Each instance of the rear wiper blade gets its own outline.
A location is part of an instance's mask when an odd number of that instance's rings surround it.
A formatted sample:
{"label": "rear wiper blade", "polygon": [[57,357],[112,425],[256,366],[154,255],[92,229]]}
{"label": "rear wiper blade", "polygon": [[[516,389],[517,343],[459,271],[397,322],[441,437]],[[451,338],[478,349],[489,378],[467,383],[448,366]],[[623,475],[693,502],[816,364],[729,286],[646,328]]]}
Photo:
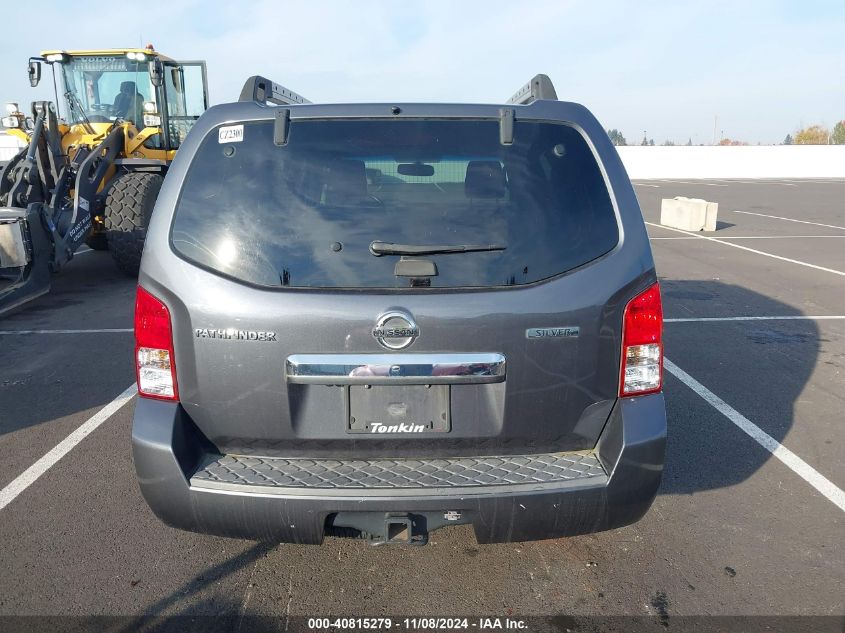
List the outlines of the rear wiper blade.
{"label": "rear wiper blade", "polygon": [[391,255],[426,255],[460,253],[495,251],[502,251],[508,248],[504,245],[417,245],[390,243],[379,241],[373,241],[370,245],[370,253],[376,256]]}

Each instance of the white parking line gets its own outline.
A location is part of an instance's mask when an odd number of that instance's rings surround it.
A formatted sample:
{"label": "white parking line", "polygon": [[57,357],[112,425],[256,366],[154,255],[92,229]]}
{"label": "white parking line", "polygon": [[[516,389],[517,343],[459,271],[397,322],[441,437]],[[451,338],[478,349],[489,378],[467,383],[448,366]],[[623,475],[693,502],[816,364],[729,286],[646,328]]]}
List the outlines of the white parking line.
{"label": "white parking line", "polygon": [[799,223],[841,230],[845,230],[845,227],[841,226],[825,224],[785,217],[744,211],[725,209],[728,211],[735,213],[757,216],[773,219],[777,219]]}
{"label": "white parking line", "polygon": [[845,276],[845,272],[820,266],[758,250],[712,237],[692,234],[683,230],[672,228],[649,222],[644,223],[648,225],[696,237],[697,239],[701,239],[725,245],[775,259],[835,274],[841,276]]}
{"label": "white parking line", "polygon": [[663,181],[673,184],[681,184],[699,186],[708,186],[725,187],[730,186],[726,184],[718,184],[713,182],[701,181],[675,180],[669,181]]}
{"label": "white parking line", "polygon": [[0,335],[24,335],[47,334],[78,334],[101,333],[130,333],[134,331],[132,328],[114,328],[110,329],[66,329],[44,330],[0,330]]}
{"label": "white parking line", "polygon": [[[722,240],[769,239],[795,239],[818,238],[828,238],[841,239],[845,238],[845,234],[840,235],[795,235],[773,236],[725,236],[718,238]],[[692,235],[690,236],[666,237],[650,237],[651,240],[688,240],[695,239],[699,236]]]}
{"label": "white parking line", "polygon": [[808,178],[799,180],[793,179],[781,179],[785,182],[795,183],[802,184],[815,184],[819,183],[826,184],[841,184],[845,183],[845,181],[841,180],[827,179],[822,179]]}
{"label": "white parking line", "polygon": [[753,182],[744,181],[743,180],[744,184],[753,184],[770,185],[791,186],[793,187],[797,185],[788,180],[780,179],[761,179]]}
{"label": "white parking line", "polygon": [[760,185],[768,185],[770,184],[784,186],[798,186],[790,181],[774,180],[761,179],[759,180],[733,180],[726,181],[732,184]]}
{"label": "white parking line", "polygon": [[745,417],[668,359],[664,359],[664,366],[667,371],[681,381],[763,447],[816,489],[822,495],[845,512],[845,492],[813,468],[803,460]]}
{"label": "white parking line", "polygon": [[115,413],[137,393],[136,386],[134,383],[85,422],[15,479],[0,491],[0,511],[4,508],[39,478],[65,455]]}
{"label": "white parking line", "polygon": [[786,320],[845,320],[845,316],[835,315],[812,315],[808,316],[802,315],[788,316],[746,316],[724,317],[704,317],[682,318],[664,318],[664,323],[701,322],[721,322],[744,321]]}
{"label": "white parking line", "polygon": [[640,183],[634,183],[635,186],[639,186],[655,188],[659,188],[660,187],[659,185]]}

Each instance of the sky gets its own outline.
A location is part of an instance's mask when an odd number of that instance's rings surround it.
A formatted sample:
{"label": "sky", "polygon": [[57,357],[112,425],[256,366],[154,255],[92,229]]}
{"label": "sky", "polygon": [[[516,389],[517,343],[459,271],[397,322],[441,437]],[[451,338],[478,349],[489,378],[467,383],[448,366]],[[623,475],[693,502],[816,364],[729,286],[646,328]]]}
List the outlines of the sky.
{"label": "sky", "polygon": [[677,0],[673,1],[537,0],[469,0],[401,2],[298,0],[223,2],[184,0],[146,0],[128,14],[125,6],[75,0],[73,16],[67,14],[67,2],[38,1],[36,20],[28,3],[15,3],[3,8],[4,26],[0,40],[0,101],[27,103],[36,98],[53,98],[49,71],[37,89],[28,87],[26,60],[44,49],[105,48],[154,44],[157,50],[176,59],[206,59],[211,103],[236,100],[246,77],[259,73],[317,102],[391,102],[434,101],[501,103],[538,72],[550,75],[560,99],[582,103],[608,128],[618,128],[631,144],[641,141],[644,133],[657,143],[712,143],[714,135],[754,143],[777,143],[800,127],[817,123],[830,127],[845,117],[845,0]]}

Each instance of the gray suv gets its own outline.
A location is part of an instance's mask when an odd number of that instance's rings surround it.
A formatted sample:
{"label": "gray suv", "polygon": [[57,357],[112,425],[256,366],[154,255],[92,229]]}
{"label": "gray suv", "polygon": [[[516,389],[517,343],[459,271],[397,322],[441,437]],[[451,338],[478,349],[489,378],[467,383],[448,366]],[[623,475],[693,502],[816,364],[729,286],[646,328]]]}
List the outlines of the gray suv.
{"label": "gray suv", "polygon": [[201,116],[169,170],[149,227],[137,292],[135,325],[138,390],[132,435],[135,466],[143,495],[155,513],[170,526],[217,535],[297,543],[321,543],[325,535],[359,537],[375,543],[425,543],[430,532],[446,525],[471,524],[479,543],[545,539],[609,529],[636,522],[651,505],[662,476],[666,428],[662,381],[662,308],[653,259],[635,193],[615,149],[597,120],[581,105],[557,101],[549,78],[539,74],[505,105],[429,104],[316,104],[259,76],[249,79],[239,102],[213,107]]}

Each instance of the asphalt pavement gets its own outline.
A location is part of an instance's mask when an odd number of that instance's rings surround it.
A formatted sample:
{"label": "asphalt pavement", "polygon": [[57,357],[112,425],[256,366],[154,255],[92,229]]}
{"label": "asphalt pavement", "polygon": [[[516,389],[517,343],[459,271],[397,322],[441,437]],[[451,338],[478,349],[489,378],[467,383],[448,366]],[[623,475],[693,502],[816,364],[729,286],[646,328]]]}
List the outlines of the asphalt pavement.
{"label": "asphalt pavement", "polygon": [[[273,630],[284,630],[294,616],[433,615],[488,615],[651,616],[662,627],[685,616],[845,616],[845,506],[838,504],[845,482],[845,432],[845,181],[722,181],[646,181],[634,183],[648,227],[663,291],[667,358],[678,371],[667,371],[665,389],[670,428],[664,483],[651,511],[636,525],[604,533],[550,541],[479,546],[466,525],[434,532],[428,547],[372,547],[363,542],[329,538],[321,547],[257,543],[180,532],[161,524],[146,506],[136,484],[129,441],[133,401],[118,409],[0,509],[0,616],[228,616],[236,626],[259,614]],[[117,274],[107,252],[81,253],[54,281],[53,291],[0,323],[0,490],[16,484],[24,472],[134,383],[131,335],[134,282]],[[705,234],[682,233],[658,226],[660,199],[679,195],[720,202],[718,231]],[[755,439],[742,419],[774,441]]]}

